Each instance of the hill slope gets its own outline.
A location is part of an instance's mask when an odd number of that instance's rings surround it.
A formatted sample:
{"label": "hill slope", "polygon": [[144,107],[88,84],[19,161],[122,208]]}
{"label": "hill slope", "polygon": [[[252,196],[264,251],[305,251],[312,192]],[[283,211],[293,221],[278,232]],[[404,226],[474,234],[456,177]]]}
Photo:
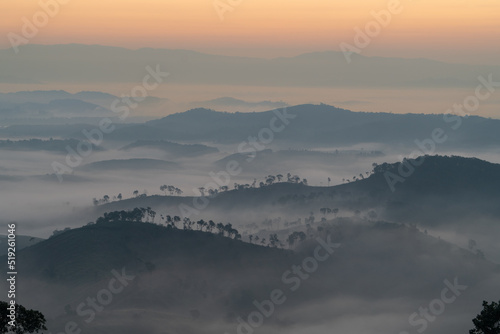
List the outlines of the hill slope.
{"label": "hill slope", "polygon": [[[100,223],[65,232],[18,252],[20,279],[18,285],[20,302],[39,309],[49,316],[49,328],[56,332],[70,320],[93,333],[133,333],[137,326],[147,328],[149,333],[162,333],[174,331],[193,333],[215,333],[234,330],[238,324],[235,317],[244,316],[255,310],[254,301],[265,301],[275,289],[280,289],[287,298],[287,303],[275,307],[278,313],[267,321],[262,330],[286,333],[297,326],[307,328],[316,319],[314,308],[321,307],[329,316],[325,318],[340,321],[341,317],[359,312],[359,308],[375,308],[382,303],[386,311],[404,318],[405,313],[429,298],[434,298],[433,291],[442,289],[443,280],[457,280],[480,297],[498,287],[498,280],[494,281],[496,267],[468,253],[441,241],[400,225],[379,223],[371,226],[360,225],[352,221],[322,224],[323,232],[316,235],[324,242],[312,238],[294,252],[253,245],[203,232],[170,229],[147,223],[132,222]],[[95,312],[96,319],[87,323],[88,313],[81,315],[81,310],[89,310],[90,306],[78,308],[92,297],[102,301],[104,291],[120,276],[124,287],[102,310]],[[295,265],[307,266],[305,258],[313,256],[318,245],[324,250],[319,253],[324,258],[330,248],[333,254],[321,261],[317,269],[308,270],[307,279],[288,271]],[[461,314],[476,311],[469,302],[473,299],[470,294],[460,298],[467,303],[454,306],[454,312]],[[341,247],[321,246],[333,242],[339,242]],[[385,328],[393,328],[393,321],[385,321]],[[320,324],[325,325],[331,321],[322,320]],[[331,323],[333,329],[339,324]],[[357,304],[356,311],[350,308]]]}

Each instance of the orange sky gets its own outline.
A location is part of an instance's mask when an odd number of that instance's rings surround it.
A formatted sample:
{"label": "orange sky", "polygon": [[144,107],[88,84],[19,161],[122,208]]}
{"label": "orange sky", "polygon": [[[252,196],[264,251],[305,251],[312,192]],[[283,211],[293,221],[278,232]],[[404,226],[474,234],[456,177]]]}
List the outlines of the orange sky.
{"label": "orange sky", "polygon": [[[215,0],[71,0],[60,8],[60,12],[48,22],[30,42],[34,44],[49,44],[72,43],[97,44],[130,47],[183,48],[222,54],[247,55],[267,57],[298,54],[311,51],[338,50],[341,42],[352,43],[355,34],[353,28],[357,26],[361,28],[371,20],[370,12],[388,8],[388,1],[372,0],[219,0],[223,3],[236,3],[231,12],[226,12],[222,22],[213,6]],[[400,0],[403,12],[392,17],[392,21],[361,53],[367,55],[421,57],[462,62],[500,64],[500,0]],[[0,48],[10,47],[7,35],[10,31],[21,35],[22,17],[32,20],[33,15],[41,10],[39,1],[23,0],[2,0],[0,4]]]}

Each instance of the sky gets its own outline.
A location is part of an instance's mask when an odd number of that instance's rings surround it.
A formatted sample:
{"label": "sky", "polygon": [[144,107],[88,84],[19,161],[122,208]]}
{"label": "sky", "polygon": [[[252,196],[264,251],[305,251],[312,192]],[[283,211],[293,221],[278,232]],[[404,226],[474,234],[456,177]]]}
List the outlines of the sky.
{"label": "sky", "polygon": [[[145,47],[177,49],[187,49],[219,54],[265,57],[290,56],[313,51],[340,50],[340,43],[354,43],[355,27],[364,30],[365,26],[374,20],[372,12],[388,11],[391,2],[399,3],[397,13],[391,14],[390,23],[372,38],[368,47],[362,49],[361,53],[368,56],[421,57],[453,62],[477,64],[500,64],[500,45],[497,40],[500,33],[500,0],[353,0],[272,0],[110,0],[59,0],[57,13],[41,24],[38,33],[28,41],[34,44],[62,44],[75,43],[120,46],[134,49]],[[44,4],[53,4],[56,0],[29,1],[25,0],[1,0],[0,5],[0,48],[10,48],[8,33],[22,35],[23,17],[33,23],[33,17],[44,19],[40,14]]]}

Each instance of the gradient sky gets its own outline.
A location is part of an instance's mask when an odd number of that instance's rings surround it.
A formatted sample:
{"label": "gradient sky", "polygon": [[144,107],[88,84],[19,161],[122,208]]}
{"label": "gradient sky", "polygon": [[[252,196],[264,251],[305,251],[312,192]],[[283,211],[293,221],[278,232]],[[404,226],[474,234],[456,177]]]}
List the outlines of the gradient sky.
{"label": "gradient sky", "polygon": [[[338,50],[341,42],[353,43],[354,27],[362,27],[371,20],[370,11],[386,9],[388,1],[374,0],[271,0],[244,0],[221,21],[214,7],[214,0],[70,0],[29,43],[36,44],[57,44],[76,43],[121,46],[131,48],[147,47],[189,49],[222,54],[268,57],[292,55],[313,51]],[[382,31],[361,54],[367,55],[413,57],[421,57],[458,62],[500,64],[500,0],[400,0],[403,10],[401,14],[393,16],[391,24]],[[9,48],[7,33],[12,32],[20,34],[23,16],[29,19],[41,8],[38,1],[26,0],[1,0],[0,5],[0,48]],[[236,0],[220,0],[227,3]]]}

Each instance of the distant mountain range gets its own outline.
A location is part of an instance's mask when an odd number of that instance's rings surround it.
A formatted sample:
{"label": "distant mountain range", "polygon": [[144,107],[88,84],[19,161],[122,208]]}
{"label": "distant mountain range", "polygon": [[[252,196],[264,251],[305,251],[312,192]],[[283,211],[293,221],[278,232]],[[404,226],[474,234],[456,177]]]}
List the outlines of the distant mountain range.
{"label": "distant mountain range", "polygon": [[106,160],[95,162],[82,166],[81,169],[87,171],[105,171],[128,170],[132,171],[145,170],[171,170],[180,168],[177,163],[169,161],[154,159],[144,159],[137,158],[135,159],[122,159]]}
{"label": "distant mountain range", "polygon": [[210,108],[215,110],[228,111],[263,111],[280,108],[289,106],[288,104],[282,101],[278,102],[268,101],[250,102],[230,97],[224,97],[206,101],[193,102],[189,104],[193,108]]}
{"label": "distant mountain range", "polygon": [[[500,121],[473,116],[466,119],[454,116],[415,114],[400,114],[355,112],[321,104],[323,105],[301,105],[277,110],[281,114],[290,115],[284,127],[274,135],[274,142],[283,142],[296,147],[318,146],[331,147],[367,143],[379,143],[414,149],[419,149],[415,141],[423,141],[430,138],[436,128],[444,129],[447,140],[436,145],[436,150],[447,148],[465,148],[492,146],[500,142]],[[233,144],[244,142],[250,136],[257,136],[262,129],[269,128],[271,120],[277,117],[274,111],[251,113],[226,113],[200,108],[168,116],[164,118],[150,121],[144,124],[117,129],[110,137],[117,140],[123,140],[130,138],[148,140],[161,139],[192,142],[207,142]]]}
{"label": "distant mountain range", "polygon": [[[500,142],[500,120],[471,116],[467,118],[454,115],[401,114],[354,112],[322,104],[320,105],[301,105],[262,112],[236,113],[219,112],[208,109],[199,108],[138,124],[115,124],[116,130],[106,136],[106,140],[118,141],[129,144],[135,141],[171,141],[181,143],[239,144],[259,135],[260,131],[270,127],[270,122],[275,121],[280,130],[273,134],[273,140],[264,147],[269,148],[277,144],[287,147],[302,148],[316,148],[320,147],[337,148],[362,144],[367,147],[378,144],[393,148],[406,155],[419,149],[423,154],[446,152],[453,150],[482,150],[493,147],[497,147]],[[82,130],[90,126],[83,124],[61,125],[14,125],[0,128],[0,136],[9,138],[24,137],[58,137],[83,139]],[[442,129],[444,139],[433,145],[429,144],[436,129]],[[287,115],[285,121],[279,120],[277,115]]]}
{"label": "distant mountain range", "polygon": [[[55,125],[59,118],[69,119],[75,118],[85,122],[85,119],[104,117],[118,118],[118,115],[111,112],[113,102],[122,98],[110,94],[99,92],[90,92],[86,91],[73,94],[60,90],[58,91],[23,91],[12,93],[0,93],[0,124],[23,124],[29,121],[52,120]],[[160,107],[168,100],[149,96],[141,103],[142,107]]]}
{"label": "distant mountain range", "polygon": [[[62,140],[56,139],[45,140],[35,139],[31,139],[29,140],[20,140],[16,141],[6,140],[0,140],[0,150],[6,150],[19,152],[20,151],[43,151],[54,152],[62,154],[67,154],[67,146],[74,147],[80,142],[75,139]],[[102,151],[102,148],[97,146],[93,145],[93,150],[98,151]]]}
{"label": "distant mountain range", "polygon": [[159,140],[155,141],[139,140],[124,147],[120,150],[129,151],[136,149],[156,149],[160,150],[164,152],[169,156],[177,158],[182,157],[191,157],[200,156],[212,153],[216,153],[220,151],[216,148],[200,144],[180,144],[172,142]]}
{"label": "distant mountain range", "polygon": [[10,93],[0,93],[0,102],[3,104],[13,103],[11,104],[33,103],[47,104],[55,100],[79,100],[89,102],[105,101],[110,102],[117,98],[117,97],[110,94],[99,92],[92,92],[86,91],[73,94],[62,90],[58,90],[48,91],[40,90],[38,91],[22,91]]}
{"label": "distant mountain range", "polygon": [[485,66],[454,64],[424,59],[413,59],[370,57],[355,55],[351,64],[347,63],[342,53],[331,51],[304,54],[294,57],[268,59],[212,55],[192,51],[144,48],[136,50],[105,46],[70,44],[66,45],[30,45],[22,46],[18,55],[9,49],[0,50],[3,67],[0,79],[1,83],[19,83],[82,82],[92,83],[105,82],[135,82],[146,74],[146,66],[154,67],[158,64],[163,71],[170,72],[169,82],[178,84],[245,85],[271,86],[364,87],[447,87],[470,86],[476,84],[478,74],[487,75],[491,73],[498,77],[500,73],[500,66]]}

